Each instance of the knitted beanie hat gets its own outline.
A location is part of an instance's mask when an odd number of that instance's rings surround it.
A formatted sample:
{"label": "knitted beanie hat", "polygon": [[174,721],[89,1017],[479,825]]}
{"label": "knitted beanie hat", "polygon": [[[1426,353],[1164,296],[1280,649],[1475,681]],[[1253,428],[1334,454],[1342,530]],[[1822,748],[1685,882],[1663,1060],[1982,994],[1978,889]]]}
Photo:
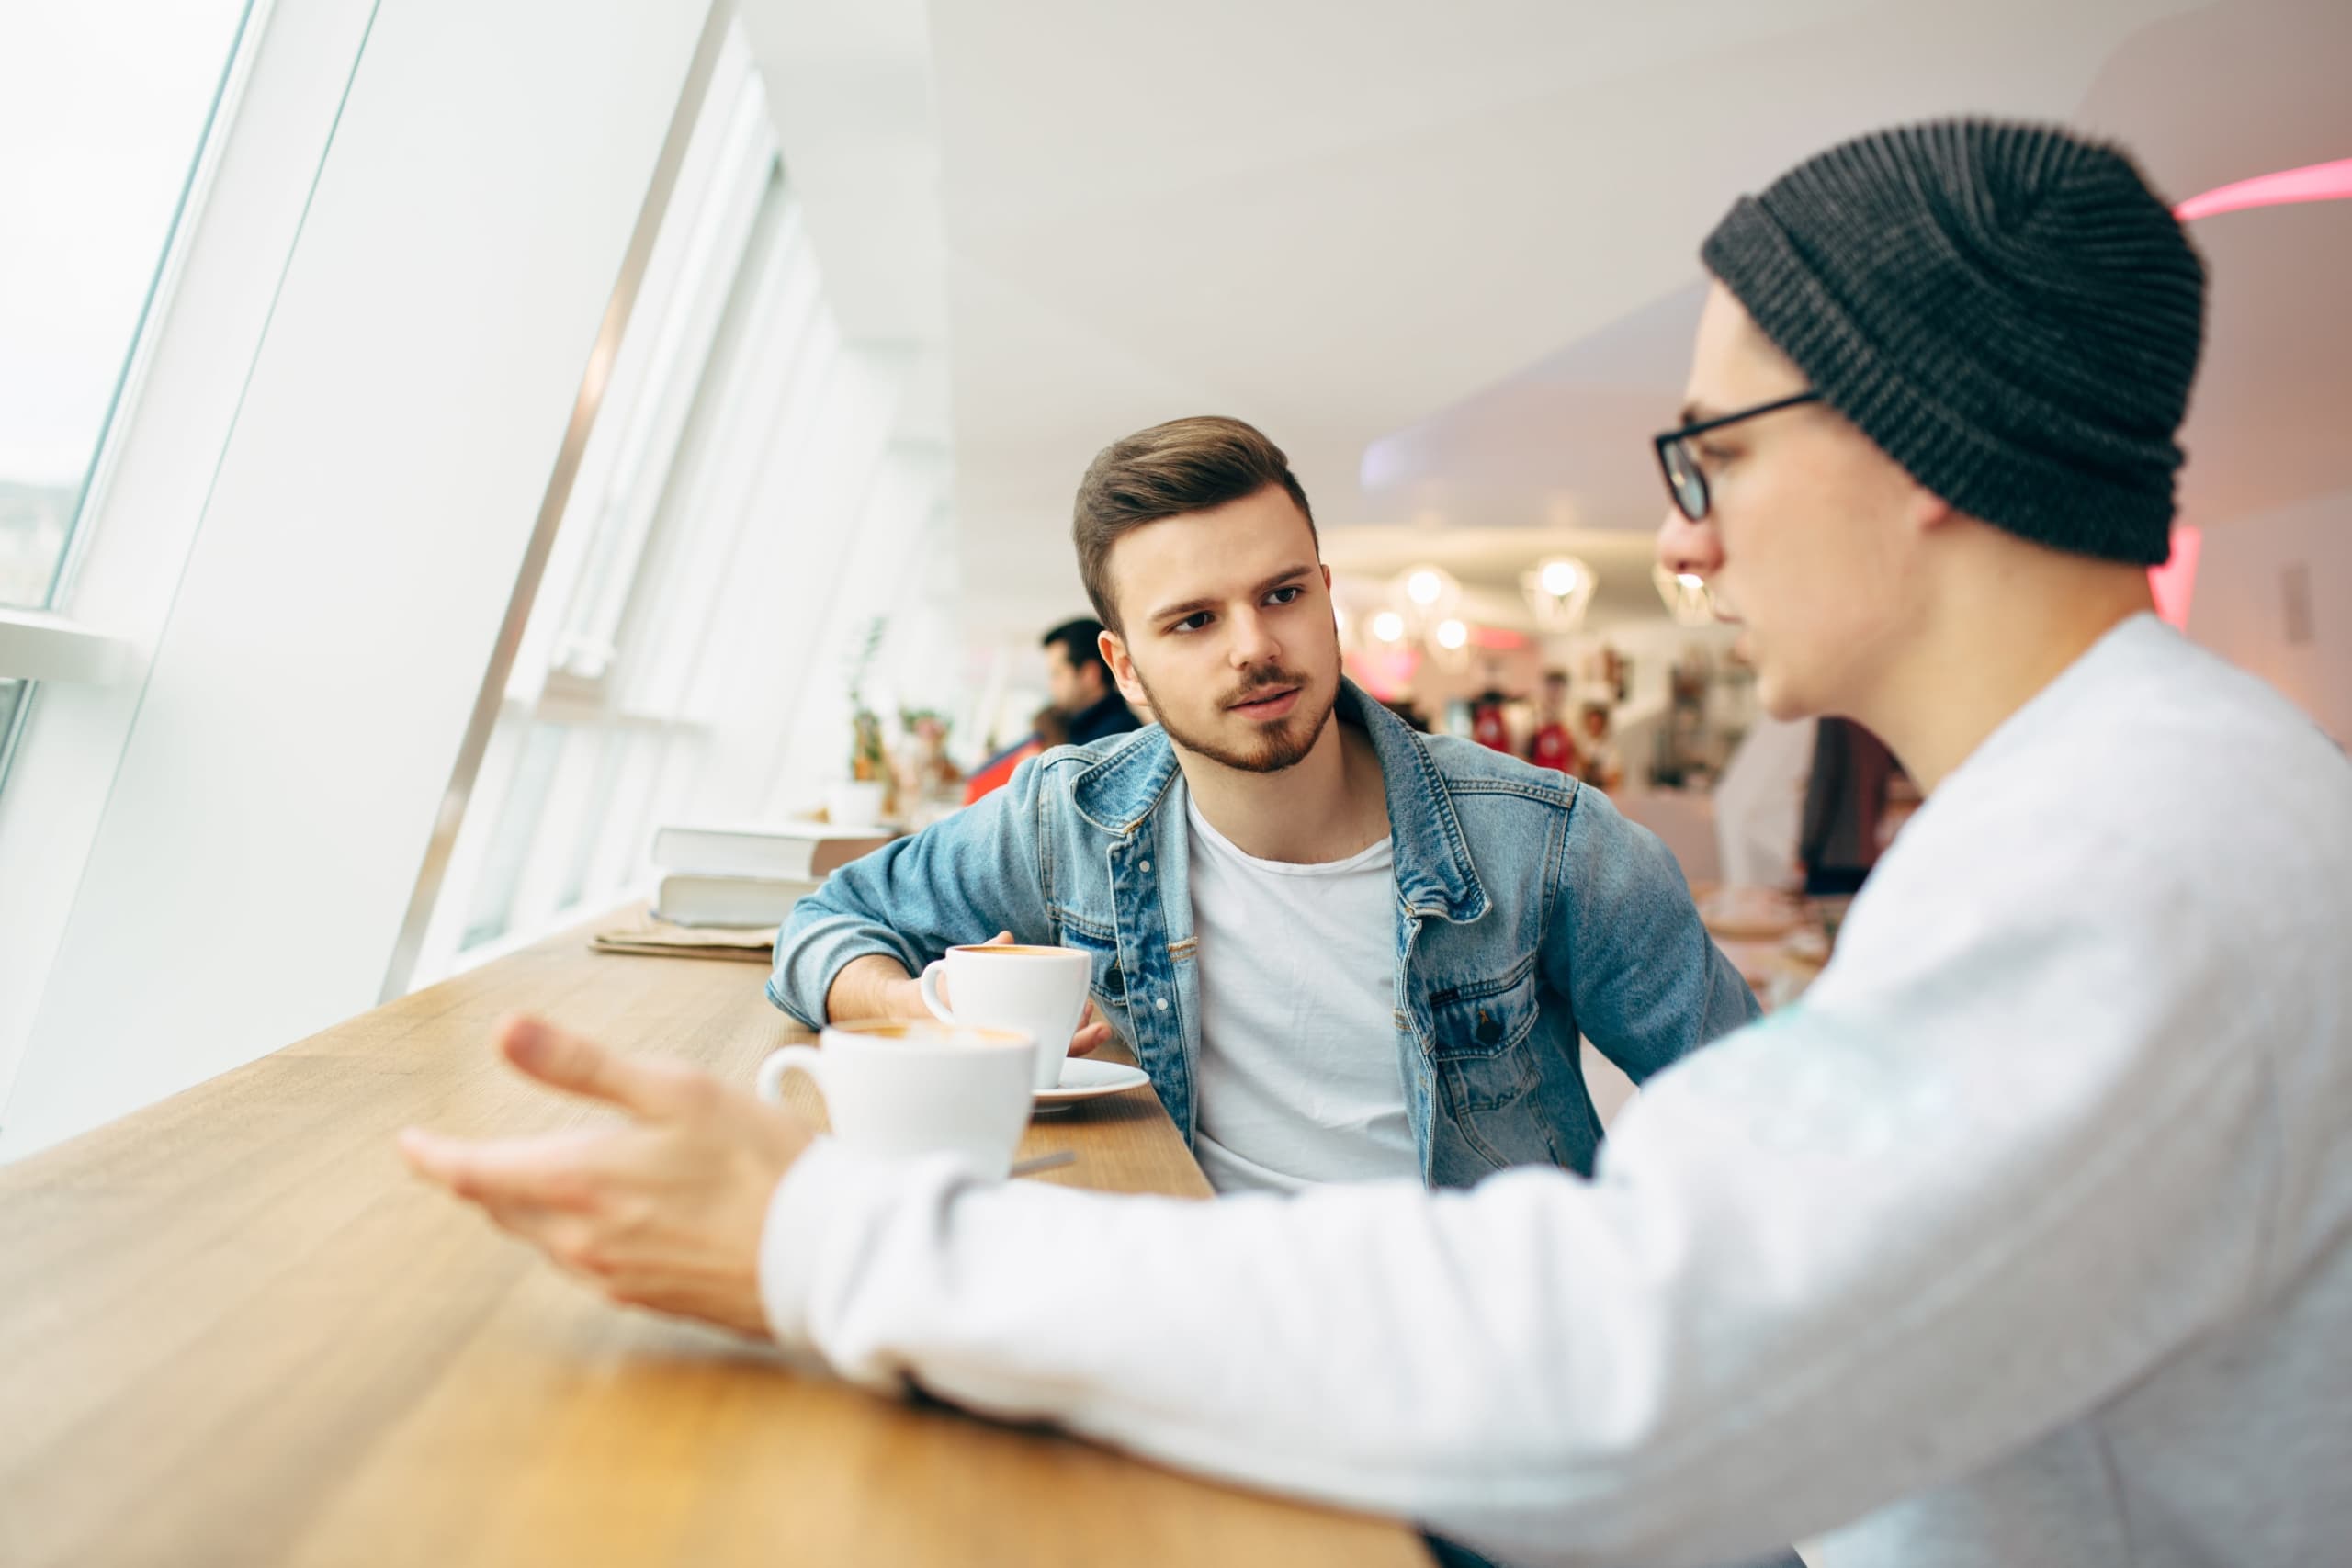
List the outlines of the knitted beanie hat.
{"label": "knitted beanie hat", "polygon": [[2204,271],[2180,226],[2122,152],[2060,130],[1964,118],[1901,128],[1850,140],[1798,165],[1757,197],[1743,197],[1702,244],[1702,260],[1823,396],[1926,488],[1961,510],[2029,540],[2076,554],[2149,565],[2166,559],[2180,449],[2176,443],[2201,346]]}

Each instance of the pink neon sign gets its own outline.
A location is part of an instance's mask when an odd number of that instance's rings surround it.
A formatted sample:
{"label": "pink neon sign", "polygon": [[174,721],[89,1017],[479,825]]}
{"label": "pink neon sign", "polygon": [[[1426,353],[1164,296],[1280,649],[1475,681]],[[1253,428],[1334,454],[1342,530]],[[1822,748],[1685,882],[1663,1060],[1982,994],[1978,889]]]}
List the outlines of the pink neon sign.
{"label": "pink neon sign", "polygon": [[2257,176],[2220,186],[2178,204],[2173,211],[2184,223],[2230,211],[2279,205],[2352,198],[2352,159],[2344,159]]}
{"label": "pink neon sign", "polygon": [[2200,530],[2192,525],[2176,524],[2171,536],[2171,555],[2165,563],[2149,569],[2148,579],[2156,612],[2161,619],[2185,632],[2201,543]]}
{"label": "pink neon sign", "polygon": [[[2183,223],[2229,212],[2272,206],[2352,198],[2352,159],[2343,159],[2256,176],[2219,186],[2179,203],[2173,211]],[[2167,623],[2186,631],[2201,545],[2200,532],[2192,525],[2176,525],[2169,560],[2149,570],[2149,583],[2158,615]]]}

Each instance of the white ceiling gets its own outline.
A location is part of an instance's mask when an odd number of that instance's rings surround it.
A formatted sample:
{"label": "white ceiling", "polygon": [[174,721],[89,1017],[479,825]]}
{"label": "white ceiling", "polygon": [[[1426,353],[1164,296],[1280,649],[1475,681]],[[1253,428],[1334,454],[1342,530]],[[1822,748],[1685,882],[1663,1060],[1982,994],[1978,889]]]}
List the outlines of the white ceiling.
{"label": "white ceiling", "polygon": [[[1252,419],[1289,450],[1342,568],[1434,556],[1472,580],[1505,583],[1544,545],[1574,543],[1604,568],[1610,592],[1638,592],[1639,547],[1605,535],[1649,528],[1662,506],[1645,439],[1677,401],[1699,289],[1696,243],[1736,195],[1839,137],[1900,120],[1961,110],[2060,118],[2123,138],[2175,197],[2260,172],[2352,154],[2352,5],[2343,0],[1979,0],[1970,6],[1857,0],[1200,0],[1180,6],[1119,0],[743,0],[832,293],[853,335],[945,346],[964,577],[979,630],[1025,631],[1081,604],[1067,542],[1069,497],[1088,458],[1110,439],[1166,417],[1214,411]],[[2208,523],[2352,480],[2352,323],[2339,280],[2352,271],[2352,203],[2228,215],[2199,226],[2215,276],[2210,356],[2190,427],[2185,513]]]}

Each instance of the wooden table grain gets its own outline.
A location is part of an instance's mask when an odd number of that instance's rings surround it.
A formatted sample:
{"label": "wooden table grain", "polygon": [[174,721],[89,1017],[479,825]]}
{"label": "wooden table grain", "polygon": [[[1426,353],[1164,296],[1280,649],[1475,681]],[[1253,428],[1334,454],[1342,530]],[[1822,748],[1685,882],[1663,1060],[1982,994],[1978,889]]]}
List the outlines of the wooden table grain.
{"label": "wooden table grain", "polygon": [[[238,1564],[871,1564],[1427,1563],[1419,1538],[1399,1526],[1216,1486],[1057,1436],[878,1399],[731,1336],[607,1305],[453,1201],[408,1178],[390,1140],[402,1124],[482,1134],[568,1124],[605,1114],[529,1089],[492,1058],[485,1039],[501,1013],[529,1008],[618,1046],[690,1059],[746,1086],[762,1055],[804,1033],[763,1001],[758,967],[726,962],[590,954],[585,927],[339,1025],[82,1138],[0,1169],[0,1563],[11,1568]],[[1077,1164],[1037,1179],[1114,1190],[1204,1195],[1206,1187],[1156,1100],[1136,1092],[1038,1119],[1022,1153],[1075,1149]]]}

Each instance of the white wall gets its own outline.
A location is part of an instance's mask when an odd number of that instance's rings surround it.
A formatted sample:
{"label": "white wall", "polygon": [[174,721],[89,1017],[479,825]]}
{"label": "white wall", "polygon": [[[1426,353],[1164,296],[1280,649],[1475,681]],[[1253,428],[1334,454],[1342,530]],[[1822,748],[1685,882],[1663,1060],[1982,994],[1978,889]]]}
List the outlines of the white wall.
{"label": "white wall", "polygon": [[552,0],[384,0],[377,11],[168,616],[32,1026],[0,1140],[0,1156],[36,1148],[263,1054],[372,1005],[606,303],[705,17],[691,0],[585,7]]}
{"label": "white wall", "polygon": [[[2268,681],[2304,708],[2339,744],[2352,746],[2352,491],[2346,491],[2205,529],[2188,629],[2194,639]],[[2308,593],[2308,641],[2290,641],[2287,573],[2301,566]]]}

